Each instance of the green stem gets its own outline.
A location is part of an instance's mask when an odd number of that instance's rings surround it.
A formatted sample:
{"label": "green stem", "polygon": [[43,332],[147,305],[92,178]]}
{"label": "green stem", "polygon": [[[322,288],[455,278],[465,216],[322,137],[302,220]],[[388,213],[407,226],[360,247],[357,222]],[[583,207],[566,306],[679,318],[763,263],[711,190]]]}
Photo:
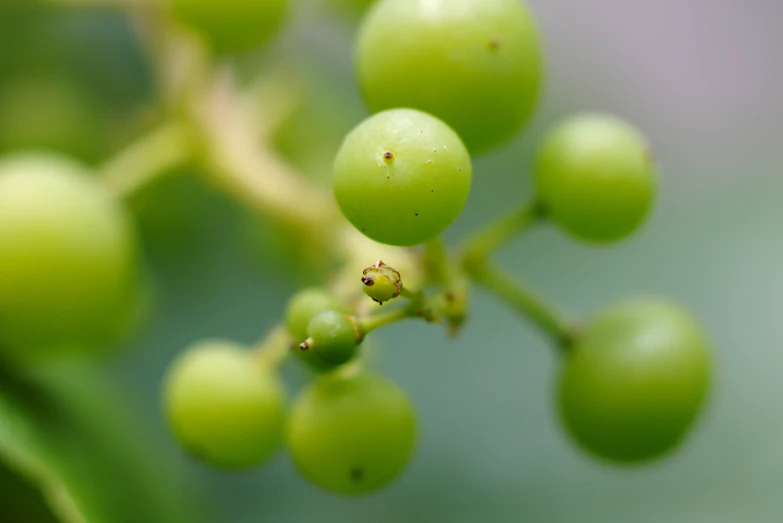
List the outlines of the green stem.
{"label": "green stem", "polygon": [[480,265],[487,259],[503,244],[538,222],[543,216],[541,208],[533,202],[525,205],[521,208],[489,225],[471,236],[463,245],[461,259],[466,270],[470,273],[473,265]]}
{"label": "green stem", "polygon": [[255,123],[248,118],[247,107],[229,71],[222,71],[213,81],[195,112],[205,148],[202,158],[211,176],[210,180],[224,192],[260,214],[280,224],[293,233],[301,235],[300,241],[328,252],[334,248],[336,230],[342,219],[331,192],[312,182],[286,162],[267,144],[258,144]]}
{"label": "green stem", "polygon": [[413,302],[419,300],[423,297],[422,296],[421,292],[413,291],[409,289],[403,285],[402,289],[400,293],[400,297],[406,298]]}
{"label": "green stem", "polygon": [[426,277],[427,281],[434,284],[448,285],[451,279],[452,273],[449,259],[448,250],[445,243],[441,237],[436,237],[424,243],[424,262]]}
{"label": "green stem", "polygon": [[391,311],[358,318],[359,326],[364,336],[381,327],[415,316],[417,308],[408,306],[409,307],[399,308]]}
{"label": "green stem", "polygon": [[558,345],[564,348],[570,344],[573,334],[570,323],[532,291],[511,275],[485,261],[479,266],[474,266],[471,275],[474,280],[500,298],[511,307],[526,317],[553,339]]}
{"label": "green stem", "polygon": [[104,164],[101,170],[105,182],[118,197],[128,200],[174,168],[185,163],[190,159],[192,151],[192,139],[185,126],[175,123],[169,123],[160,127],[128,146]]}
{"label": "green stem", "polygon": [[269,365],[273,367],[278,367],[288,355],[294,343],[285,326],[281,324],[276,326],[259,342],[256,345],[253,349],[257,359],[262,365]]}
{"label": "green stem", "polygon": [[425,243],[425,266],[427,276],[430,282],[442,285],[444,289],[440,296],[441,299],[435,307],[435,316],[444,318],[448,326],[449,335],[453,337],[457,335],[467,317],[467,312],[469,293],[469,283],[462,269],[449,254],[445,244],[441,238],[436,238]]}

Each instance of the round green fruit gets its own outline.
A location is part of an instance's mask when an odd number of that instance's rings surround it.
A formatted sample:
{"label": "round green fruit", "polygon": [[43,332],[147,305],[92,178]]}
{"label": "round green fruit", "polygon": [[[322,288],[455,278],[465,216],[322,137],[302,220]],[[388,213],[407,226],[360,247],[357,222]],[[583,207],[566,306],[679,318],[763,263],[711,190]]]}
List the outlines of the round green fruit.
{"label": "round green fruit", "polygon": [[229,469],[244,469],[258,465],[274,455],[282,443],[284,428],[285,391],[274,369],[262,367],[253,360],[251,352],[231,342],[216,340],[198,342],[185,351],[173,364],[164,381],[164,408],[172,431],[185,449],[212,465]]}
{"label": "round green fruit", "polygon": [[345,494],[362,494],[374,491],[388,484],[402,472],[410,460],[415,446],[416,426],[414,410],[406,395],[396,385],[381,377],[360,371],[352,373],[336,373],[322,376],[303,392],[294,405],[287,426],[287,443],[294,462],[302,474],[315,484],[327,490]]}
{"label": "round green fruit", "polygon": [[710,380],[709,343],[701,328],[686,310],[664,299],[639,299],[620,303],[607,309],[594,318],[565,356],[558,381],[558,395],[560,416],[569,433],[585,449],[594,455],[610,461],[630,463],[650,460],[668,453],[681,441],[694,423],[704,404]]}
{"label": "round green fruit", "polygon": [[472,171],[469,154],[454,131],[437,118],[417,110],[395,109],[373,115],[354,128],[345,138],[335,160],[333,176],[334,192],[341,211],[357,229],[370,238],[385,244],[405,246],[419,244],[440,234],[458,217],[466,202],[470,191]]}
{"label": "round green fruit", "polygon": [[86,168],[65,158],[49,154],[19,153],[0,158],[0,353],[14,360],[27,361],[64,352],[102,349],[113,341],[137,299],[136,285],[139,281],[136,238],[126,213]]}
{"label": "round green fruit", "polygon": [[309,287],[299,291],[290,298],[286,308],[286,323],[289,333],[298,341],[303,341],[307,336],[307,328],[313,318],[322,312],[331,310],[348,313],[349,308],[332,293],[321,287]]}
{"label": "round green fruit", "polygon": [[577,238],[592,242],[610,242],[624,238],[636,230],[648,215],[655,195],[656,179],[648,146],[643,136],[632,126],[612,116],[599,114],[583,114],[568,119],[555,126],[546,136],[540,146],[535,169],[535,185],[539,203],[557,225]]}
{"label": "round green fruit", "polygon": [[315,316],[308,326],[308,339],[300,345],[300,350],[314,353],[317,358],[326,365],[332,367],[344,364],[351,360],[356,353],[358,337],[354,323],[344,314],[334,311],[326,311]]}
{"label": "round green fruit", "polygon": [[[308,336],[308,325],[319,314],[328,311],[335,311],[346,314],[350,312],[349,308],[332,293],[321,287],[309,287],[299,291],[290,298],[286,308],[285,320],[289,332],[297,343],[303,342]],[[316,355],[315,351],[296,349],[295,353],[297,358],[312,370],[321,372],[333,369],[334,365],[327,363]]]}
{"label": "round green fruit", "polygon": [[410,107],[433,114],[454,128],[472,152],[479,152],[503,144],[515,136],[531,116],[539,93],[542,75],[542,57],[535,20],[525,4],[517,0],[380,0],[368,13],[361,26],[357,46],[357,67],[360,84],[369,107],[374,111],[400,107]]}
{"label": "round green fruit", "polygon": [[195,30],[218,52],[236,52],[245,51],[263,45],[278,31],[288,12],[288,0],[170,0],[174,15],[179,21]]}

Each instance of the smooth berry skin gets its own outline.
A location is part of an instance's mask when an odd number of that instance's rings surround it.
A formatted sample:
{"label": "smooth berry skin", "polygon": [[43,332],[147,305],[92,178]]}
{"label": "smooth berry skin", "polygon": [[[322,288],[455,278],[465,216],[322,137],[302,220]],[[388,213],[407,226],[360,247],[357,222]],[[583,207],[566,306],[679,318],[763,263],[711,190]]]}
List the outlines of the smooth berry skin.
{"label": "smooth berry skin", "polygon": [[711,367],[708,341],[703,331],[687,310],[664,299],[640,298],[619,303],[598,314],[566,354],[560,370],[557,393],[561,419],[573,439],[588,452],[607,461],[622,463],[641,463],[658,458],[672,451],[684,438],[704,407],[709,388]]}
{"label": "smooth berry skin", "polygon": [[251,352],[231,342],[219,340],[207,340],[194,345],[177,358],[164,380],[164,408],[170,427],[183,447],[195,456],[212,465],[221,468],[239,470],[256,466],[270,459],[279,449],[283,440],[285,408],[285,393],[282,383],[273,369],[260,366],[252,357]]}
{"label": "smooth berry skin", "polygon": [[462,210],[470,193],[472,170],[469,154],[455,132],[440,120],[426,113],[409,109],[394,109],[373,115],[358,125],[345,138],[334,161],[333,178],[334,194],[344,215],[359,231],[375,241],[391,245],[405,246],[416,245],[439,235],[455,220]]}
{"label": "smooth berry skin", "polygon": [[307,336],[307,328],[311,320],[320,313],[331,310],[348,313],[349,309],[332,293],[321,287],[308,287],[297,292],[290,298],[286,308],[285,318],[288,331],[297,341],[303,341]]}
{"label": "smooth berry skin", "polygon": [[387,379],[361,371],[357,373],[339,373],[323,375],[304,391],[294,404],[287,424],[286,439],[289,450],[297,469],[314,484],[329,491],[351,495],[367,494],[387,485],[401,474],[411,459],[416,441],[416,421],[413,407],[403,391]]}
{"label": "smooth berry skin", "polygon": [[[297,345],[302,342],[308,337],[307,328],[314,317],[323,312],[330,311],[335,311],[348,314],[351,310],[332,293],[321,287],[309,287],[299,291],[290,298],[286,308],[285,317],[287,328]],[[332,370],[335,366],[318,357],[313,350],[300,350],[297,346],[294,350],[297,359],[306,365],[313,372],[323,372]]]}
{"label": "smooth berry skin", "polygon": [[120,205],[86,167],[58,155],[30,152],[10,155],[0,159],[0,354],[17,363],[27,363],[67,353],[103,351],[114,342],[139,298],[137,288],[139,281],[137,242],[131,221]]}
{"label": "smooth berry skin", "polygon": [[355,356],[357,349],[357,335],[354,325],[345,314],[334,311],[325,311],[315,316],[308,326],[307,330],[309,343],[308,351],[312,351],[319,360],[329,366],[338,366],[348,362]]}
{"label": "smooth berry skin", "polygon": [[172,0],[171,5],[175,18],[201,35],[211,48],[220,53],[229,53],[246,51],[262,46],[277,32],[284,21],[289,9],[288,0]]}
{"label": "smooth berry skin", "polygon": [[640,132],[626,122],[612,116],[594,113],[571,117],[556,125],[545,137],[540,146],[535,169],[535,188],[539,202],[556,224],[576,238],[592,243],[606,243],[621,240],[636,231],[648,215],[654,200],[656,189],[656,177],[648,145]]}
{"label": "smooth berry skin", "polygon": [[370,10],[361,25],[357,45],[357,72],[364,97],[371,110],[376,111],[397,107],[411,107],[433,114],[454,128],[473,154],[505,144],[516,136],[531,116],[537,101],[542,81],[542,56],[536,23],[529,9],[520,0],[380,0]]}

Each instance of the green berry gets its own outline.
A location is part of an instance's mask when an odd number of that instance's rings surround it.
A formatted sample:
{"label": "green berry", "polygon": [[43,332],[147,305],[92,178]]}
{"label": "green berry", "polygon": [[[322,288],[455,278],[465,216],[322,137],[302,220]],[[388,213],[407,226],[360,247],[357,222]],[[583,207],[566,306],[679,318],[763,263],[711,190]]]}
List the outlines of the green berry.
{"label": "green berry", "polygon": [[303,392],[294,405],[288,422],[286,434],[287,444],[295,465],[303,475],[315,484],[327,490],[345,494],[362,494],[374,491],[388,484],[402,472],[410,460],[415,446],[416,426],[414,410],[406,395],[393,383],[377,375],[361,372],[352,374],[339,373],[322,376]]}
{"label": "green berry", "polygon": [[172,430],[184,448],[210,464],[227,469],[244,469],[258,465],[274,455],[282,444],[284,423],[285,391],[274,369],[262,367],[252,359],[252,353],[231,342],[211,340],[197,343],[180,355],[169,371],[164,383],[164,407]]}
{"label": "green berry", "polygon": [[358,230],[376,241],[392,245],[416,245],[441,234],[459,215],[467,200],[470,191],[472,171],[469,154],[455,132],[435,117],[419,111],[408,109],[395,109],[373,115],[354,128],[346,137],[335,159],[333,180],[335,196],[343,213]]}
{"label": "green berry", "polygon": [[540,203],[556,224],[577,238],[593,242],[611,242],[626,237],[637,229],[649,213],[654,198],[656,181],[649,149],[643,136],[632,126],[614,117],[600,114],[583,114],[563,121],[547,134],[540,147],[536,163],[535,184]]}
{"label": "green berry", "polygon": [[319,360],[328,366],[337,366],[346,363],[354,357],[359,339],[355,324],[351,321],[347,315],[334,311],[326,311],[315,316],[308,326],[307,332],[308,336],[307,340],[300,345],[300,351],[312,351]]}
{"label": "green berry", "polygon": [[[288,330],[297,343],[304,341],[308,336],[307,330],[308,326],[314,317],[323,312],[330,311],[336,311],[347,314],[351,310],[333,294],[321,287],[311,287],[300,290],[292,296],[287,305],[285,317]],[[321,372],[333,369],[334,365],[328,363],[319,358],[314,351],[296,349],[295,353],[297,358],[312,370]]]}
{"label": "green berry", "polygon": [[350,309],[332,293],[321,287],[309,287],[299,291],[290,298],[286,308],[286,324],[289,332],[296,340],[303,341],[307,336],[307,329],[310,322],[319,313],[331,310],[348,313]]}
{"label": "green berry", "polygon": [[364,286],[363,289],[366,295],[380,304],[399,296],[402,290],[402,282],[400,272],[378,260],[376,263],[364,270],[361,280]]}
{"label": "green berry", "polygon": [[288,13],[288,0],[172,0],[173,13],[179,21],[195,30],[218,52],[234,52],[245,51],[263,45],[278,31]]}
{"label": "green berry", "polygon": [[139,280],[135,234],[125,212],[86,168],[65,158],[49,154],[18,153],[0,159],[0,351],[12,360],[27,361],[68,351],[101,350],[115,339],[138,296],[135,288]]}
{"label": "green berry", "polygon": [[585,449],[596,456],[615,462],[640,462],[656,458],[670,451],[685,437],[704,405],[710,379],[709,343],[700,327],[687,311],[677,305],[661,299],[638,299],[619,303],[596,316],[568,352],[561,368],[558,387],[560,415],[571,436]]}
{"label": "green berry", "polygon": [[400,107],[410,107],[431,113],[452,126],[472,152],[483,151],[507,142],[516,135],[531,116],[539,93],[542,75],[542,58],[535,20],[525,4],[517,0],[380,0],[368,13],[361,26],[357,46],[357,68],[360,84],[369,107],[374,111]]}

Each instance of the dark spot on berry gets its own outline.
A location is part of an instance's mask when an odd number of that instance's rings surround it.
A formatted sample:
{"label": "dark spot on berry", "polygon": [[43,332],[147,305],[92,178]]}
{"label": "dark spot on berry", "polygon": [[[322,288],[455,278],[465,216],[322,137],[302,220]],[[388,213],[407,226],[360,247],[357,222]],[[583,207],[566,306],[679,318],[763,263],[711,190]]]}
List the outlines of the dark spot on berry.
{"label": "dark spot on berry", "polygon": [[432,160],[428,160],[428,164],[432,164]]}
{"label": "dark spot on berry", "polygon": [[419,216],[419,213],[415,213],[414,212],[415,216]]}
{"label": "dark spot on berry", "polygon": [[349,474],[350,480],[355,483],[361,482],[364,478],[364,473],[362,469],[358,467],[354,467],[350,469]]}
{"label": "dark spot on berry", "polygon": [[370,286],[374,285],[374,281],[372,277],[366,276],[361,278],[362,283],[367,286]]}
{"label": "dark spot on berry", "polygon": [[383,156],[384,156],[384,158],[388,160],[393,158],[394,156],[392,152],[390,151],[386,151]]}
{"label": "dark spot on berry", "polygon": [[433,152],[436,153],[437,153],[437,149],[434,149]]}
{"label": "dark spot on berry", "polygon": [[499,38],[495,37],[493,37],[489,42],[489,48],[491,51],[495,51],[499,49],[501,42]]}
{"label": "dark spot on berry", "polygon": [[362,228],[361,231],[362,232],[366,232],[366,228]]}
{"label": "dark spot on berry", "polygon": [[434,192],[434,189],[431,189],[431,193]]}
{"label": "dark spot on berry", "polygon": [[310,346],[306,341],[304,342],[302,342],[299,346],[300,350],[305,351],[309,350]]}

